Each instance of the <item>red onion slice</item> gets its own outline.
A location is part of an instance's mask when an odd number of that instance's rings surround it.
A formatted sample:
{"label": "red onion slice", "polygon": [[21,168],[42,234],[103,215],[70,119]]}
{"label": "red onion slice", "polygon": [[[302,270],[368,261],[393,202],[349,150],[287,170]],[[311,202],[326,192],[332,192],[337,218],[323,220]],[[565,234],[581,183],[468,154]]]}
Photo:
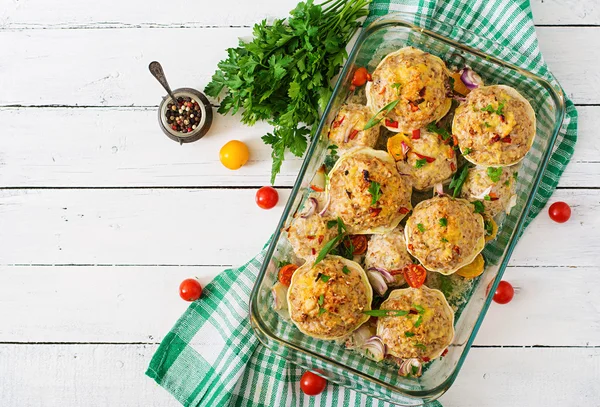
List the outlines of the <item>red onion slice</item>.
{"label": "red onion slice", "polygon": [[436,185],[435,183],[434,189],[435,193],[440,196],[444,196],[445,194],[443,188],[443,184],[441,183],[437,183]]}
{"label": "red onion slice", "polygon": [[[414,358],[409,358],[401,362],[399,370],[399,375],[404,376],[412,375],[415,376],[420,376],[422,373],[422,363],[418,359]],[[413,367],[415,368],[413,374]]]}
{"label": "red onion slice", "polygon": [[284,285],[280,282],[276,282],[271,289],[274,304],[273,307],[276,310],[280,310],[287,309],[287,293],[288,287]]}
{"label": "red onion slice", "polygon": [[468,89],[472,90],[477,88],[483,85],[483,81],[481,77],[469,67],[465,66],[460,72],[460,76],[461,80],[465,85]]}
{"label": "red onion slice", "polygon": [[367,341],[367,340],[373,336],[373,334],[371,330],[367,324],[363,324],[356,330],[352,334],[349,341],[347,342],[346,347],[351,349],[358,348],[362,347]]}
{"label": "red onion slice", "polygon": [[318,202],[316,198],[312,197],[308,198],[307,203],[308,209],[302,214],[301,215],[302,218],[307,218],[311,216],[317,211],[318,207]]}
{"label": "red onion slice", "polygon": [[485,198],[485,196],[489,195],[492,189],[492,186],[487,187],[482,193],[476,196],[473,196],[473,198],[480,200],[484,200]]}
{"label": "red onion slice", "polygon": [[386,346],[378,336],[372,336],[361,346],[373,360],[378,362],[381,361],[385,358],[386,350]]}
{"label": "red onion slice", "polygon": [[388,288],[384,278],[380,272],[370,270],[372,271],[367,271],[367,276],[370,283],[373,289],[378,294],[382,296],[385,294]]}
{"label": "red onion slice", "polygon": [[405,157],[408,152],[409,152],[410,148],[403,140],[401,143],[402,151]]}
{"label": "red onion slice", "polygon": [[383,277],[386,283],[389,284],[396,282],[394,277],[389,271],[384,268],[376,267],[371,267],[367,270],[372,271],[376,271],[380,273]]}
{"label": "red onion slice", "polygon": [[324,205],[320,212],[318,213],[320,216],[324,216],[331,202],[331,196],[327,191],[326,195],[327,197]]}

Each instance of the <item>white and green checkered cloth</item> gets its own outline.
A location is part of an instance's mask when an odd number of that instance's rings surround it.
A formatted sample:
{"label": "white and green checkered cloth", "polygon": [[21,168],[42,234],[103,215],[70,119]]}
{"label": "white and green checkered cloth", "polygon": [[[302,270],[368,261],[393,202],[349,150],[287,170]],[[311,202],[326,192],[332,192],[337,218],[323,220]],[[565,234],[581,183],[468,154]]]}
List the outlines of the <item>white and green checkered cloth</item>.
{"label": "white and green checkered cloth", "polygon": [[[193,303],[163,340],[152,360],[146,374],[167,390],[183,405],[195,407],[247,406],[258,407],[391,406],[387,403],[330,383],[324,393],[315,397],[304,396],[298,382],[304,370],[289,363],[262,346],[253,334],[249,319],[248,308],[249,297],[264,258],[264,249],[259,255],[240,268],[226,270],[205,287],[202,299]],[[510,0],[373,0],[367,23],[378,17],[394,11],[405,11],[427,16],[478,33],[520,53],[527,58],[509,62],[549,79],[549,73],[540,53],[528,1]],[[571,101],[567,100],[567,113],[553,152],[528,218],[533,219],[545,205],[557,185],[558,181],[573,153],[577,137],[577,113]],[[438,402],[431,402],[428,407],[441,407]]]}

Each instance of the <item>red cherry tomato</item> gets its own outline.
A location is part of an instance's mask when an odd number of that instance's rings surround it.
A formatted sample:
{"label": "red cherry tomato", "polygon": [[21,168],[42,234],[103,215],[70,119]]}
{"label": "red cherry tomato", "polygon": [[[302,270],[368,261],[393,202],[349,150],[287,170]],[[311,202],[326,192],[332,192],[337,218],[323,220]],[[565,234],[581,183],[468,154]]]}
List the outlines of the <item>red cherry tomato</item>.
{"label": "red cherry tomato", "polygon": [[183,281],[180,285],[180,297],[186,301],[194,301],[200,298],[202,291],[202,287],[200,283],[195,279],[190,278]]}
{"label": "red cherry tomato", "polygon": [[571,208],[567,203],[558,201],[552,204],[549,208],[549,215],[552,220],[558,223],[563,223],[570,219],[571,213]]}
{"label": "red cherry tomato", "polygon": [[427,273],[424,267],[420,265],[414,264],[410,264],[403,269],[403,276],[409,286],[413,288],[417,288],[421,287],[424,283],[427,277]]}
{"label": "red cherry tomato", "polygon": [[362,86],[368,81],[369,77],[368,70],[364,67],[359,67],[354,73],[352,81],[352,85],[357,86]]}
{"label": "red cherry tomato", "polygon": [[514,295],[514,288],[509,282],[505,281],[501,281],[498,286],[494,294],[493,299],[496,303],[503,304],[507,304],[513,299]]}
{"label": "red cherry tomato", "polygon": [[263,209],[270,209],[274,207],[277,203],[279,198],[277,191],[273,188],[269,186],[266,186],[259,189],[256,194],[256,202],[259,207]]}
{"label": "red cherry tomato", "polygon": [[325,390],[327,384],[327,380],[307,370],[302,376],[300,382],[300,386],[302,391],[307,395],[311,396],[315,396],[321,393]]}

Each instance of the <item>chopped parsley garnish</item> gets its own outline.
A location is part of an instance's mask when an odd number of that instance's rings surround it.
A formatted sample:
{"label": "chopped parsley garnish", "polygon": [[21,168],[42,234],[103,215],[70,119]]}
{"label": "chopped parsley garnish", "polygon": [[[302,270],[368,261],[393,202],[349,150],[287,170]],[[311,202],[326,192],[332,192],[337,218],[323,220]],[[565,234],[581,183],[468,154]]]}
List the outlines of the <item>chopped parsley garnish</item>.
{"label": "chopped parsley garnish", "polygon": [[371,195],[371,206],[374,206],[380,198],[382,193],[381,192],[381,186],[378,182],[374,181],[371,181],[369,186],[368,191]]}
{"label": "chopped parsley garnish", "polygon": [[415,334],[409,331],[405,331],[405,337],[413,337]]}
{"label": "chopped parsley garnish", "polygon": [[350,274],[350,271],[348,267],[347,266],[343,266],[342,271],[343,273],[347,275]]}
{"label": "chopped parsley garnish", "polygon": [[[395,108],[395,106],[399,103],[400,99],[391,102],[378,111],[366,124],[362,130],[366,130],[378,124],[391,110]],[[378,116],[383,112],[383,116],[378,118]]]}
{"label": "chopped parsley garnish", "polygon": [[479,109],[482,111],[484,111],[490,113],[495,113],[499,115],[503,115],[503,109],[505,105],[505,103],[506,102],[502,101],[500,103],[499,101],[498,108],[496,109],[494,109],[491,104],[488,104],[485,108]]}
{"label": "chopped parsley garnish", "polygon": [[496,111],[497,114],[499,115],[503,115],[503,110],[505,103],[506,102],[503,101],[499,102],[499,105]]}
{"label": "chopped parsley garnish", "polygon": [[472,149],[470,148],[465,148],[463,152],[463,155],[469,155],[472,151]]}
{"label": "chopped parsley garnish", "polygon": [[446,218],[440,218],[439,221],[440,226],[444,227],[448,227],[447,226],[448,223]]}
{"label": "chopped parsley garnish", "polygon": [[485,208],[482,202],[480,201],[475,201],[471,203],[474,205],[474,213],[483,213]]}
{"label": "chopped parsley garnish", "polygon": [[415,328],[418,328],[422,323],[423,322],[422,317],[420,314],[419,316],[415,322],[414,325]]}
{"label": "chopped parsley garnish", "polygon": [[513,175],[514,179],[517,180],[518,178],[518,172],[514,172]]}
{"label": "chopped parsley garnish", "polygon": [[440,239],[442,240],[441,241],[445,243],[449,242],[448,241],[448,239],[444,237]]}
{"label": "chopped parsley garnish", "polygon": [[468,174],[468,166],[465,165],[459,174],[459,172],[455,173],[452,178],[449,187],[449,188],[454,190],[452,196],[455,197],[459,194],[465,181]]}
{"label": "chopped parsley garnish", "polygon": [[487,174],[490,179],[494,182],[498,182],[502,174],[502,168],[500,167],[496,168],[492,167],[488,167],[487,170]]}
{"label": "chopped parsley garnish", "polygon": [[278,263],[277,267],[280,268],[281,268],[291,263],[289,261],[281,260],[283,261],[278,261]]}
{"label": "chopped parsley garnish", "polygon": [[416,347],[422,350],[426,350],[427,349],[426,345],[423,344],[419,342],[417,342],[413,345]]}
{"label": "chopped parsley garnish", "polygon": [[331,277],[323,274],[321,276],[321,281],[325,282],[325,283],[329,281]]}
{"label": "chopped parsley garnish", "polygon": [[318,299],[318,305],[321,306],[324,304],[324,294],[321,294]]}
{"label": "chopped parsley garnish", "polygon": [[491,199],[490,195],[485,195],[484,198],[484,200],[489,201],[491,201]]}
{"label": "chopped parsley garnish", "polygon": [[424,232],[425,230],[425,228],[423,224],[421,223],[419,223],[418,222],[417,227],[420,232]]}
{"label": "chopped parsley garnish", "polygon": [[339,158],[337,154],[338,145],[332,144],[327,147],[329,151],[329,155],[326,156],[324,162],[325,168],[327,172],[331,171],[331,170]]}
{"label": "chopped parsley garnish", "polygon": [[425,313],[425,308],[419,305],[415,304],[413,304],[412,307],[416,309],[418,313],[422,315],[423,314]]}
{"label": "chopped parsley garnish", "polygon": [[338,217],[336,220],[332,220],[327,222],[327,228],[330,229],[337,225],[338,231],[338,235],[326,243],[321,250],[318,255],[314,262],[313,267],[325,258],[328,253],[345,237],[346,227],[342,220]]}
{"label": "chopped parsley garnish", "polygon": [[482,123],[484,124],[486,128],[488,128],[493,127],[487,122]]}
{"label": "chopped parsley garnish", "polygon": [[420,168],[424,166],[427,162],[427,160],[425,159],[417,159],[415,163],[415,168]]}
{"label": "chopped parsley garnish", "polygon": [[393,83],[391,86],[392,88],[396,90],[397,94],[400,94],[401,86],[402,86],[401,83]]}
{"label": "chopped parsley garnish", "polygon": [[495,113],[495,109],[493,108],[491,104],[489,104],[484,108],[483,108],[479,110],[491,113]]}
{"label": "chopped parsley garnish", "polygon": [[327,311],[326,310],[325,308],[319,308],[319,312],[318,315],[320,316]]}
{"label": "chopped parsley garnish", "polygon": [[508,179],[504,182],[504,186],[510,186],[510,179]]}
{"label": "chopped parsley garnish", "polygon": [[396,317],[405,316],[409,314],[409,311],[401,310],[388,310],[380,309],[378,310],[373,310],[363,311],[363,314],[376,317],[387,317],[385,316]]}
{"label": "chopped parsley garnish", "polygon": [[[413,375],[416,376],[418,374],[419,368],[417,366],[413,365],[411,365],[411,370]],[[453,79],[452,77],[451,79]]]}
{"label": "chopped parsley garnish", "polygon": [[483,222],[485,223],[484,224],[485,232],[486,236],[491,236],[493,232],[493,225],[491,221],[487,220]]}
{"label": "chopped parsley garnish", "polygon": [[426,126],[426,129],[431,132],[435,133],[441,136],[443,140],[446,140],[451,137],[451,135],[446,129],[439,127],[433,122]]}

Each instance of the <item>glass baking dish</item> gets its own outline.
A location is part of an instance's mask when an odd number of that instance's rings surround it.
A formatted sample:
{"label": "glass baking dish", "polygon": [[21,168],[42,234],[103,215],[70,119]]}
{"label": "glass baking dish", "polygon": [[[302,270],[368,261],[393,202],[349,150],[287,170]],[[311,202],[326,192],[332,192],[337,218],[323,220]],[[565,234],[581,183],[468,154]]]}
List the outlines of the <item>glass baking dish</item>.
{"label": "glass baking dish", "polygon": [[[250,310],[251,322],[257,336],[263,344],[282,357],[307,369],[315,370],[331,381],[374,397],[404,406],[418,406],[438,398],[450,387],[459,372],[492,299],[492,295],[503,274],[519,236],[522,232],[528,211],[533,201],[565,114],[564,95],[558,83],[547,72],[544,79],[504,61],[524,61],[525,57],[471,32],[423,16],[406,13],[396,13],[378,19],[364,29],[357,40],[341,73],[321,120],[277,228],[267,251],[265,260],[250,298]],[[397,366],[369,360],[335,342],[317,340],[300,333],[292,323],[279,316],[272,308],[271,288],[277,279],[277,260],[290,257],[292,251],[282,230],[287,227],[307,196],[312,178],[327,156],[328,130],[339,108],[349,98],[351,77],[356,66],[365,66],[371,72],[386,54],[406,46],[414,46],[438,56],[449,65],[468,65],[481,75],[486,84],[505,84],[513,87],[529,100],[537,115],[537,133],[533,147],[520,165],[517,186],[517,205],[499,223],[500,227],[496,239],[487,246],[483,253],[486,260],[486,270],[452,301],[455,309],[455,337],[447,355],[428,364],[419,378],[399,376]],[[445,280],[452,290],[453,280]],[[479,51],[474,47],[486,50],[490,55]],[[458,42],[447,37],[458,38]]]}

